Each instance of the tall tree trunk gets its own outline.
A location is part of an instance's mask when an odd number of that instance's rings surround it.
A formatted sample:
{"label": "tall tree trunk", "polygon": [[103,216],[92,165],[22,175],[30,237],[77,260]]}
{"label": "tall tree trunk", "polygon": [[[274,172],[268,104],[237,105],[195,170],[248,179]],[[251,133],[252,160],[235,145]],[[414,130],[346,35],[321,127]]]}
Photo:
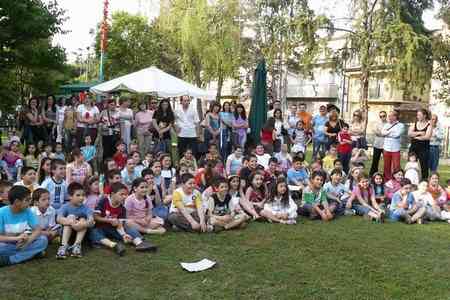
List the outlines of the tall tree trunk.
{"label": "tall tree trunk", "polygon": [[222,72],[219,73],[218,82],[217,93],[216,97],[216,101],[220,103],[220,102],[222,91],[224,81],[224,77]]}
{"label": "tall tree trunk", "polygon": [[361,102],[360,104],[365,122],[364,134],[366,134],[367,127],[368,121],[367,123],[368,117],[368,108],[369,88],[369,73],[370,72],[366,71],[362,73],[361,84]]}

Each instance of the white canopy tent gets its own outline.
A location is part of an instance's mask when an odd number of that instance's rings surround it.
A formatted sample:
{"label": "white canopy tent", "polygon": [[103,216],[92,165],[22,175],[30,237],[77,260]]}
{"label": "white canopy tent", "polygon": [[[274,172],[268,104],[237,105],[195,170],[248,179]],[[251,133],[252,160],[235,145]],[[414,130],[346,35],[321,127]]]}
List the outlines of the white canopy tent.
{"label": "white canopy tent", "polygon": [[122,76],[106,82],[97,85],[90,88],[90,91],[97,94],[105,94],[120,91],[126,91],[141,94],[153,94],[162,97],[177,97],[187,95],[196,98],[211,100],[215,98],[206,91],[178,78],[164,72],[153,66],[130,74]]}

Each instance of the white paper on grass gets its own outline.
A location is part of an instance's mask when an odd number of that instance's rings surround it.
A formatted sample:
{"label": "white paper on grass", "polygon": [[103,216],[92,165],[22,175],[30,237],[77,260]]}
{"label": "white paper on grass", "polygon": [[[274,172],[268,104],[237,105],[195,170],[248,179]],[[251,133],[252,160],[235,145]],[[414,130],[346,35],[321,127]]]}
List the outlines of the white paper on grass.
{"label": "white paper on grass", "polygon": [[191,263],[180,263],[183,269],[184,269],[190,272],[197,272],[206,270],[212,268],[216,263],[216,262],[206,259],[202,259],[202,260],[197,262]]}

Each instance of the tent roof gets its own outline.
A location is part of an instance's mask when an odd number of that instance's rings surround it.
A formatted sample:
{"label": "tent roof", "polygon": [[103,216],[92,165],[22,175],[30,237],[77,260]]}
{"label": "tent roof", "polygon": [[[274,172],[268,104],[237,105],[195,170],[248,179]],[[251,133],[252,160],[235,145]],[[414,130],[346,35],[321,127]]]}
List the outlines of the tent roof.
{"label": "tent roof", "polygon": [[210,99],[211,97],[208,92],[189,83],[164,72],[154,66],[116,78],[112,80],[102,83],[90,88],[91,91],[98,94],[103,94],[121,91],[126,91],[141,94],[155,94],[161,97],[176,97],[186,95],[193,97]]}

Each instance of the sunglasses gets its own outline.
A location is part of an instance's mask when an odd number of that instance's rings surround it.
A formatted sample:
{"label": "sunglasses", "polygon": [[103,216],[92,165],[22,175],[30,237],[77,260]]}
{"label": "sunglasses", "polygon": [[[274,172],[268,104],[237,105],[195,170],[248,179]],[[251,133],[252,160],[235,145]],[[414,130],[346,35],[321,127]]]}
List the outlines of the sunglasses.
{"label": "sunglasses", "polygon": [[386,118],[388,116],[384,115],[380,115],[380,118]]}

